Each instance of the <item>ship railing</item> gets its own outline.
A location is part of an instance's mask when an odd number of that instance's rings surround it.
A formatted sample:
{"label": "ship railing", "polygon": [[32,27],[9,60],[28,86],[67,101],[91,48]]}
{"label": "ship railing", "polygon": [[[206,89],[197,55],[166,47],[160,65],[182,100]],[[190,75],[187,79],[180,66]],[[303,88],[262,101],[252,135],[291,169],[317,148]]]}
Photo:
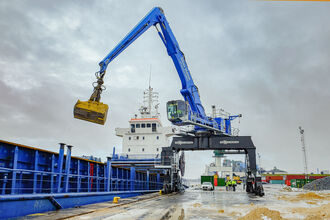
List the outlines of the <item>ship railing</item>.
{"label": "ship railing", "polygon": [[[140,171],[136,171],[135,179],[131,180],[129,171],[125,176],[114,176],[109,179],[109,190],[107,190],[107,184],[108,178],[103,176],[93,176],[69,174],[70,175],[47,172],[16,169],[16,170],[0,168],[0,194],[4,195],[9,194],[24,194],[47,193],[61,193],[84,192],[96,192],[119,191],[142,190],[158,190],[162,188],[162,181],[155,179],[147,181],[146,174]],[[65,184],[67,176],[69,177],[68,186],[66,190]],[[113,168],[120,172],[122,173],[121,168]],[[16,178],[12,176],[13,172],[16,172]],[[57,179],[61,176],[60,181]],[[60,182],[60,187],[58,187],[59,183]]]}
{"label": "ship railing", "polygon": [[124,159],[129,159],[127,160],[132,159],[153,159],[155,160],[160,159],[160,154],[127,154],[123,153],[118,155],[120,156],[120,157]]}
{"label": "ship railing", "polygon": [[5,195],[36,194],[76,193],[79,192],[100,192],[131,191],[140,190],[149,191],[161,189],[163,184],[162,170],[158,170],[154,167],[152,170],[140,169],[130,165],[123,166],[111,164],[110,158],[106,163],[102,163],[74,157],[70,158],[71,154],[64,155],[64,150],[62,145],[59,154],[52,152],[30,147],[20,146],[10,143],[4,143],[0,141],[0,194]]}

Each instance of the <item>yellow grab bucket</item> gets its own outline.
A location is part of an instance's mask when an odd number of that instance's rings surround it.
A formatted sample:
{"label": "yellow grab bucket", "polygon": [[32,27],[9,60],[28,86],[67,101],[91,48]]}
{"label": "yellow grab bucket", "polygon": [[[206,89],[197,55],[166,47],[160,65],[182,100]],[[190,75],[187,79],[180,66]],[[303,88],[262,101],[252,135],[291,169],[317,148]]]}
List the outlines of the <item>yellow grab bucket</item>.
{"label": "yellow grab bucket", "polygon": [[93,101],[82,101],[78,100],[74,107],[74,118],[80,119],[99,124],[104,125],[107,117],[108,107],[108,105],[101,102]]}

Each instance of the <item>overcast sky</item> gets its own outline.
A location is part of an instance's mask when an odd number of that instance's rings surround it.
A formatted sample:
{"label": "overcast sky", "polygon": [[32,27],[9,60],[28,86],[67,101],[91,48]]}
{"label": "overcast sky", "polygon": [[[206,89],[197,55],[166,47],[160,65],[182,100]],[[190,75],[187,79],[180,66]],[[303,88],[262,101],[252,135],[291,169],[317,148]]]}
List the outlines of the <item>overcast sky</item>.
{"label": "overcast sky", "polygon": [[[304,2],[218,1],[102,1],[72,1],[2,0],[0,4],[0,139],[57,151],[59,141],[73,145],[73,155],[92,155],[104,158],[111,154],[113,145],[121,150],[121,139],[115,136],[115,127],[127,127],[129,118],[135,114],[142,101],[142,91],[148,87],[149,69],[152,65],[152,86],[160,93],[161,111],[163,124],[170,125],[165,116],[165,101],[182,98],[180,92],[181,84],[173,64],[155,30],[151,28],[110,64],[105,79],[106,90],[101,99],[110,106],[107,124],[103,126],[73,119],[73,107],[77,99],[87,100],[92,92],[91,83],[95,81],[94,72],[98,71],[98,62],[155,6],[161,6],[184,53],[192,75],[201,95],[202,102],[208,113],[214,104],[234,114],[244,114],[239,124],[240,135],[251,135],[261,157],[261,165],[267,169],[276,167],[292,172],[303,172],[303,160],[298,125],[305,128],[309,171],[314,172],[318,169],[330,169],[329,127],[330,123],[330,5],[326,3]],[[186,153],[187,177],[198,177],[204,170],[204,165],[213,161],[212,152]]]}

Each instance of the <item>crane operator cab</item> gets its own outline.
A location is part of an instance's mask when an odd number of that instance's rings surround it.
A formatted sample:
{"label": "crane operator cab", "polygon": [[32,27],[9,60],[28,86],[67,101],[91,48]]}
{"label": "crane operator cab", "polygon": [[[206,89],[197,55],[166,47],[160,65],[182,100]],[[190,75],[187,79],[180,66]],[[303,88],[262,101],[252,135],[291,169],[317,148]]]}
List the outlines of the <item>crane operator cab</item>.
{"label": "crane operator cab", "polygon": [[177,125],[185,125],[188,120],[188,115],[189,109],[188,105],[185,101],[181,100],[173,100],[167,102],[167,114],[168,120]]}

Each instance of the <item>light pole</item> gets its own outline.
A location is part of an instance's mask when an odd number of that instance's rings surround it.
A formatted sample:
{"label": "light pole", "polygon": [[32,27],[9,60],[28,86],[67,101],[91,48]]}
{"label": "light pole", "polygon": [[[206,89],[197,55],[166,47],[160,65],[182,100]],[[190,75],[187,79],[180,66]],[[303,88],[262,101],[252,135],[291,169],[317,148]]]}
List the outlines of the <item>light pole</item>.
{"label": "light pole", "polygon": [[304,166],[304,170],[306,177],[306,179],[308,179],[308,175],[307,162],[306,147],[305,145],[304,130],[300,125],[299,128],[301,136],[302,149],[303,153]]}

